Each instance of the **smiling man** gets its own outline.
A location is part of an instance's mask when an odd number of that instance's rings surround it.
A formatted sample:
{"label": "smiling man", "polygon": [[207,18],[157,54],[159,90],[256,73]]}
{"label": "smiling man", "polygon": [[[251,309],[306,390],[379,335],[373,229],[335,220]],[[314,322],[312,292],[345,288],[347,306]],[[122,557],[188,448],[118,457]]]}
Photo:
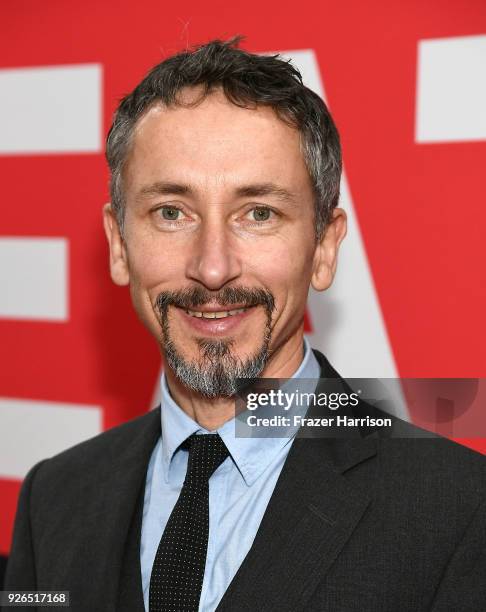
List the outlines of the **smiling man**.
{"label": "smiling man", "polygon": [[161,381],[162,402],[156,410],[35,466],[26,478],[21,495],[6,583],[8,589],[69,590],[72,610],[202,611],[307,610],[343,612],[483,610],[486,599],[485,461],[478,455],[443,439],[416,439],[420,432],[393,417],[393,430],[401,439],[382,429],[353,428],[349,436],[306,438],[295,428],[285,437],[238,437],[235,433],[235,397],[246,379],[287,379],[291,382],[339,378],[324,356],[311,349],[303,334],[308,287],[321,292],[329,287],[335,274],[338,250],[346,232],[346,215],[338,206],[341,157],[338,133],[323,101],[303,85],[297,69],[277,56],[257,56],[238,49],[234,42],[215,41],[172,57],[157,65],[119,106],[106,145],[111,174],[111,203],[104,208],[104,225],[110,248],[110,269],[114,283],[129,286],[136,312],[160,346],[166,367]]}
{"label": "smiling man", "polygon": [[[199,423],[213,430],[234,415],[234,399],[237,379],[260,376],[288,378],[296,372],[303,359],[303,321],[309,284],[319,291],[329,287],[334,273],[337,250],[346,230],[345,212],[335,208],[339,188],[340,158],[338,137],[331,119],[319,98],[307,90],[308,106],[314,105],[327,125],[330,159],[320,162],[329,164],[329,199],[319,203],[319,231],[316,227],[316,190],[322,185],[312,185],[301,145],[301,132],[288,121],[281,120],[271,105],[242,106],[230,101],[220,86],[207,94],[201,84],[179,88],[172,104],[153,103],[134,126],[124,158],[123,189],[117,183],[123,173],[118,169],[117,122],[110,135],[108,152],[115,178],[114,203],[105,207],[105,226],[110,241],[112,278],[117,284],[130,284],[134,305],[143,322],[158,340],[162,336],[161,346],[168,366],[166,376],[173,398]],[[277,65],[292,77],[293,69],[279,60]],[[320,235],[325,221],[330,216],[325,239]],[[261,57],[263,64],[276,61]]]}

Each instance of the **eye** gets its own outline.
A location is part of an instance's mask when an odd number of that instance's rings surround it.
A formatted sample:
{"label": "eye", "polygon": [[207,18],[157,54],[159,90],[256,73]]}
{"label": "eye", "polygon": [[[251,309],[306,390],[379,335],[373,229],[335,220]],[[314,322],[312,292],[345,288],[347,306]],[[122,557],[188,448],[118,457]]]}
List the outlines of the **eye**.
{"label": "eye", "polygon": [[178,208],[174,206],[164,206],[159,209],[161,214],[162,218],[168,221],[175,221],[179,220],[183,212]]}
{"label": "eye", "polygon": [[251,216],[253,221],[260,222],[264,222],[269,220],[273,212],[270,208],[266,207],[256,207],[250,211]]}

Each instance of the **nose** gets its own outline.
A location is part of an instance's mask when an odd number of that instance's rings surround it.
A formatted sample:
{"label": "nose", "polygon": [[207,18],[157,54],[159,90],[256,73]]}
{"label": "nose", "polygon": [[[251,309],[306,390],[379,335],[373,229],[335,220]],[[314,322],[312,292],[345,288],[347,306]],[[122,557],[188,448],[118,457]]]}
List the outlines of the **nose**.
{"label": "nose", "polygon": [[202,284],[209,290],[218,290],[241,275],[241,261],[236,252],[235,246],[229,231],[225,226],[223,219],[214,219],[203,222],[194,238],[194,242],[191,246],[192,251],[189,255],[186,271],[187,278]]}

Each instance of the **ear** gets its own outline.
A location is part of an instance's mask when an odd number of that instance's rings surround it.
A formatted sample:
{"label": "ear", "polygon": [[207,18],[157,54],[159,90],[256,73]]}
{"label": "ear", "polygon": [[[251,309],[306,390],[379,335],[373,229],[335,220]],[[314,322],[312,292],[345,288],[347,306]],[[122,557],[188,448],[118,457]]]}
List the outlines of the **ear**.
{"label": "ear", "polygon": [[323,291],[329,288],[332,283],[335,274],[337,263],[337,258],[339,247],[347,232],[347,217],[345,211],[340,208],[334,208],[332,217],[318,243],[314,254],[313,271],[311,281],[312,287],[317,291]]}
{"label": "ear", "polygon": [[122,286],[129,284],[129,273],[125,243],[121,235],[117,220],[110,203],[103,206],[103,221],[105,233],[108,241],[110,253],[110,266],[111,278],[115,284]]}

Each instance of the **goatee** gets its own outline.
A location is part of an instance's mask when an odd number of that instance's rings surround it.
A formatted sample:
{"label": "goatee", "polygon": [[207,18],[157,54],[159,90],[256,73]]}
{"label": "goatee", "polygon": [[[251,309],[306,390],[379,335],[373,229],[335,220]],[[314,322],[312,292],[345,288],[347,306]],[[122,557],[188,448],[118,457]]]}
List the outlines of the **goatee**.
{"label": "goatee", "polygon": [[[227,287],[216,293],[208,291],[201,287],[195,287],[177,292],[167,291],[161,292],[156,299],[155,305],[160,316],[163,346],[166,363],[185,386],[208,398],[233,397],[246,386],[248,379],[253,379],[259,376],[268,361],[271,332],[271,319],[275,304],[273,296],[269,291],[244,287]],[[221,306],[238,305],[238,307],[248,307],[263,306],[266,314],[266,323],[260,346],[253,355],[243,360],[234,355],[232,348],[235,342],[231,339],[216,339],[202,338],[197,340],[201,355],[196,361],[187,361],[177,349],[172,338],[167,314],[169,306],[173,306],[188,310],[214,301]]]}

